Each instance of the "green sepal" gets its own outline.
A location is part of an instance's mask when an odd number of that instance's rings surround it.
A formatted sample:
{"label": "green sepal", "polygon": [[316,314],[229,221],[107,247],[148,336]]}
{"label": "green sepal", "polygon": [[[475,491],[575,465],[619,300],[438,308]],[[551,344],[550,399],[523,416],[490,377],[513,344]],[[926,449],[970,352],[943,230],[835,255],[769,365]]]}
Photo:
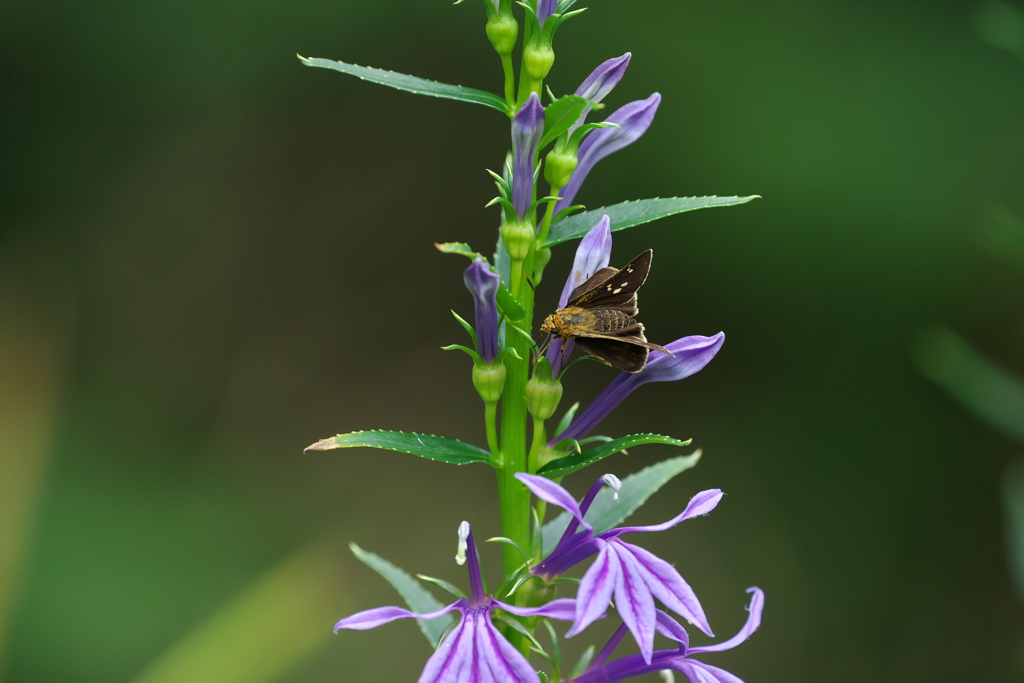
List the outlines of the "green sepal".
{"label": "green sepal", "polygon": [[501,349],[492,364],[504,363],[507,355],[517,360],[523,360],[516,349],[512,346]]}
{"label": "green sepal", "polygon": [[510,546],[516,549],[525,562],[527,561],[527,557],[521,547],[516,542],[509,538],[505,537],[492,537],[485,540],[484,542],[502,543]]}
{"label": "green sepal", "polygon": [[448,84],[372,67],[367,67],[321,58],[308,58],[297,55],[304,65],[335,70],[368,81],[411,93],[470,103],[480,104],[497,110],[504,114],[510,114],[504,97],[485,91],[468,87]]}
{"label": "green sepal", "polygon": [[560,649],[558,637],[556,633],[553,625],[549,619],[544,619],[543,622],[551,644],[551,650],[550,661],[555,671],[560,673],[562,657]]}
{"label": "green sepal", "polygon": [[548,658],[547,654],[543,648],[533,635],[515,618],[504,613],[492,612],[492,619],[499,621],[515,630],[527,640],[531,645],[532,649],[544,658]]}
{"label": "green sepal", "polygon": [[551,478],[561,477],[590,465],[618,452],[637,445],[656,443],[684,447],[689,445],[693,440],[684,441],[671,437],[654,434],[637,434],[619,438],[581,452],[554,460],[540,468],[537,473]]}
{"label": "green sepal", "polygon": [[503,197],[495,197],[485,204],[485,208],[498,204],[503,208],[503,216],[515,215],[515,208],[511,201]]}
{"label": "green sepal", "polygon": [[564,432],[569,426],[574,418],[576,413],[580,407],[580,403],[577,401],[567,410],[559,422],[554,432],[556,435]]}
{"label": "green sepal", "polygon": [[[690,455],[677,456],[648,467],[623,479],[617,501],[611,490],[606,487],[599,492],[587,513],[587,519],[594,527],[594,533],[600,533],[618,525],[644,504],[649,497],[677,475],[695,466],[700,458],[700,450]],[[543,527],[543,556],[552,552],[572,516],[565,511]]]}
{"label": "green sepal", "polygon": [[578,0],[559,0],[556,7],[556,13],[561,14],[565,13],[565,11],[572,7]]}
{"label": "green sepal", "polygon": [[464,319],[452,310],[451,313],[469,334],[473,342],[473,347],[478,347],[478,342],[477,335],[474,328]]}
{"label": "green sepal", "polygon": [[495,591],[494,596],[501,596],[501,599],[507,599],[511,597],[521,585],[530,579],[535,577],[527,571],[527,564],[522,564],[513,572],[504,578]]}
{"label": "green sepal", "polygon": [[550,683],[550,680],[548,676],[544,671],[540,670],[536,670],[538,677],[541,681],[541,683]]}
{"label": "green sepal", "polygon": [[586,670],[596,653],[596,647],[591,643],[582,654],[579,660],[572,671],[571,677],[574,679],[582,675]]}
{"label": "green sepal", "polygon": [[[582,141],[586,134],[593,130],[601,128],[620,127],[618,124],[611,122],[596,122],[582,125],[575,130],[572,135],[560,142],[555,147],[561,146],[567,150],[571,150],[576,154]],[[593,108],[595,111],[604,107],[603,103],[599,103]]]}
{"label": "green sepal", "polygon": [[587,99],[577,95],[569,95],[558,99],[547,106],[544,111],[545,119],[545,125],[543,134],[537,149],[542,150],[548,144],[567,131],[578,119],[588,104]]}
{"label": "green sepal", "polygon": [[460,242],[447,242],[445,243],[434,243],[435,248],[442,253],[451,254],[455,254],[465,256],[472,261],[478,258],[489,264],[488,259],[481,254],[473,250],[468,244]]}
{"label": "green sepal", "polygon": [[553,225],[566,219],[571,214],[577,211],[584,209],[586,205],[577,204],[562,209],[553,217],[552,225]]}
{"label": "green sepal", "polygon": [[502,197],[509,197],[511,193],[510,185],[507,179],[502,176],[497,174],[489,169],[485,169],[488,174],[492,176],[497,186]]}
{"label": "green sepal", "polygon": [[[410,610],[416,613],[427,613],[436,611],[444,607],[426,588],[409,573],[377,555],[362,549],[354,543],[350,543],[349,548],[358,559],[382,576],[401,596]],[[445,631],[454,623],[454,617],[450,614],[431,620],[416,620],[418,625],[432,647],[436,647]]]}
{"label": "green sepal", "polygon": [[611,231],[619,231],[676,214],[699,209],[743,204],[760,197],[757,195],[742,197],[737,196],[721,197],[716,196],[694,197],[656,198],[629,201],[572,215],[552,225],[544,247],[549,247],[584,235],[605,215],[609,215]]}
{"label": "green sepal", "polygon": [[421,581],[435,585],[456,598],[465,598],[466,596],[463,591],[453,584],[445,580],[420,574],[415,575]]}
{"label": "green sepal", "polygon": [[423,434],[381,430],[368,430],[336,435],[319,441],[307,447],[305,451],[322,451],[354,447],[369,447],[406,453],[428,459],[455,465],[463,465],[475,463],[493,463],[489,452],[476,446],[451,438]]}
{"label": "green sepal", "polygon": [[504,599],[507,599],[517,592],[524,584],[531,580],[540,580],[538,577],[528,572],[524,566],[506,581],[510,585],[503,590]]}
{"label": "green sepal", "polygon": [[454,344],[441,347],[442,350],[461,350],[471,356],[475,364],[483,363],[484,362],[481,356],[474,350],[466,346],[458,344]]}

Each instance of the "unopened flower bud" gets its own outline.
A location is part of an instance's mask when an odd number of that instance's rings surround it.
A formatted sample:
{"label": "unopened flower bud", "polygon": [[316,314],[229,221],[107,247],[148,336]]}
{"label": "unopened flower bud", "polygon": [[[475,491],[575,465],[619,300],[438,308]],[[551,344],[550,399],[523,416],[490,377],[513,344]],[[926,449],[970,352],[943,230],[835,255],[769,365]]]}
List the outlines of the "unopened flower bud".
{"label": "unopened flower bud", "polygon": [[552,377],[550,363],[546,357],[542,357],[536,364],[533,375],[526,385],[526,393],[529,412],[538,419],[547,420],[553,416],[561,399],[563,391],[561,383]]}
{"label": "unopened flower bud", "polygon": [[518,34],[518,23],[511,15],[505,16],[498,15],[493,19],[487,21],[485,29],[488,38],[496,51],[500,55],[510,55],[516,45]]}
{"label": "unopened flower bud", "polygon": [[515,260],[522,260],[526,258],[535,236],[534,229],[531,224],[512,220],[503,224],[500,229],[501,236],[510,257]]}
{"label": "unopened flower bud", "polygon": [[557,145],[546,157],[544,172],[545,179],[552,188],[560,188],[566,186],[578,164],[578,157],[573,151],[560,151]]}
{"label": "unopened flower bud", "polygon": [[523,54],[523,64],[525,73],[527,77],[535,81],[541,81],[547,76],[551,69],[555,59],[555,54],[550,44],[546,45],[542,44],[524,45]]}
{"label": "unopened flower bud", "polygon": [[472,374],[472,382],[485,403],[496,403],[500,398],[502,394],[507,372],[504,364],[499,362],[492,365],[483,363],[474,363]]}

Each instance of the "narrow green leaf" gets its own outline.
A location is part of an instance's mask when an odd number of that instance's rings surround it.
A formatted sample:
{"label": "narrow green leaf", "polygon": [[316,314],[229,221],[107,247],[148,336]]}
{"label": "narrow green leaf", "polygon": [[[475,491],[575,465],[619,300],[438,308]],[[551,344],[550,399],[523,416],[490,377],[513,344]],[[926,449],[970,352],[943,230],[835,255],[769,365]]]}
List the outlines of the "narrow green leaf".
{"label": "narrow green leaf", "polygon": [[545,128],[538,149],[542,149],[549,143],[568,130],[571,125],[575,122],[586,107],[588,102],[585,98],[575,95],[569,95],[554,101],[545,108]]}
{"label": "narrow green leaf", "polygon": [[507,318],[511,321],[517,322],[523,320],[526,314],[526,311],[522,304],[517,300],[514,297],[504,284],[500,284],[496,297],[498,305]]}
{"label": "narrow green leaf", "polygon": [[581,237],[598,223],[602,216],[606,214],[610,217],[612,231],[622,230],[679,213],[705,208],[743,204],[760,197],[753,195],[744,197],[735,196],[725,197],[710,196],[698,197],[657,198],[629,201],[572,215],[552,225],[545,247],[549,247],[562,242]]}
{"label": "narrow green leaf", "polygon": [[[354,543],[350,543],[350,549],[358,559],[381,575],[401,596],[410,610],[416,613],[428,613],[441,609],[445,605],[439,601],[412,575],[374,553],[364,550]],[[452,624],[454,617],[450,614],[431,620],[416,620],[422,632],[432,647],[436,647],[445,630]]]}
{"label": "narrow green leaf", "polygon": [[[610,489],[604,488],[599,492],[585,518],[594,526],[597,533],[613,528],[642,506],[651,495],[680,473],[696,466],[701,454],[699,450],[690,455],[674,457],[648,467],[623,479],[621,489],[617,501]],[[569,513],[563,513],[543,527],[543,552],[545,556],[552,551],[566,527],[570,518]]]}
{"label": "narrow green leaf", "polygon": [[684,441],[671,437],[654,434],[637,434],[618,438],[588,449],[579,453],[560,458],[550,462],[539,469],[536,473],[552,478],[562,477],[605,458],[618,452],[634,446],[653,443],[671,445],[683,447],[690,444],[691,440]]}
{"label": "narrow green leaf", "polygon": [[465,256],[472,260],[479,258],[483,259],[486,263],[487,258],[473,250],[468,244],[459,242],[450,242],[446,243],[435,243],[434,245],[441,253],[456,254]]}
{"label": "narrow green leaf", "polygon": [[508,109],[504,98],[492,93],[468,87],[441,83],[409,75],[371,67],[367,67],[321,58],[308,58],[298,55],[299,59],[307,66],[331,69],[355,76],[361,79],[411,93],[483,105],[497,110],[508,115]]}
{"label": "narrow green leaf", "polygon": [[481,448],[458,440],[431,435],[381,430],[370,430],[338,435],[321,440],[306,448],[305,451],[322,451],[354,447],[368,447],[407,453],[432,460],[458,465],[462,465],[479,462],[491,463],[490,454]]}

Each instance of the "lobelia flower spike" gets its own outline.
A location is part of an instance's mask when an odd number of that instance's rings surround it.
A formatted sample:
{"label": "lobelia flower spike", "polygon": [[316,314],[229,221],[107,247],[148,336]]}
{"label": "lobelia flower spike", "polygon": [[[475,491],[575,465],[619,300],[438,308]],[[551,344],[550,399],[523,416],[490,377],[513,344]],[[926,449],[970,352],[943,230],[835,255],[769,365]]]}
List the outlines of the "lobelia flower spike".
{"label": "lobelia flower spike", "polygon": [[569,136],[585,121],[586,117],[592,109],[594,104],[600,103],[615,87],[623,77],[631,59],[631,53],[628,52],[621,56],[607,60],[598,66],[581,84],[575,91],[575,95],[583,97],[589,102],[578,119],[568,130]]}
{"label": "lobelia flower spike", "polygon": [[513,156],[512,201],[519,221],[524,221],[533,199],[535,160],[539,143],[542,137],[545,123],[544,110],[538,95],[534,91],[513,118],[511,128]]}
{"label": "lobelia flower spike", "polygon": [[499,351],[498,332],[498,316],[496,300],[500,279],[498,275],[492,272],[487,263],[482,258],[476,258],[464,272],[464,282],[474,299],[476,331],[478,352],[484,361],[489,364],[493,362]]}
{"label": "lobelia flower spike", "polygon": [[[566,307],[571,292],[599,270],[609,265],[612,245],[609,216],[605,215],[581,240],[576,252],[574,263],[559,299],[558,310]],[[551,343],[546,354],[552,366],[552,373],[556,378],[561,370],[564,360],[572,351],[574,341],[555,338]]]}
{"label": "lobelia flower spike", "polygon": [[460,612],[460,621],[429,659],[417,683],[541,683],[537,673],[522,654],[502,636],[492,622],[491,615],[496,607],[518,616],[536,616],[568,620],[574,619],[575,599],[559,599],[537,608],[514,607],[485,594],[477,553],[470,526],[466,521],[459,526],[459,552],[456,559],[461,564],[468,560],[471,595],[434,612],[420,615],[399,607],[383,607],[360,612],[343,619],[336,624],[335,632],[343,629],[366,630],[395,620],[408,618],[433,619],[453,611]]}
{"label": "lobelia flower spike", "polygon": [[626,397],[640,386],[649,382],[674,381],[688,377],[700,371],[712,360],[724,343],[725,336],[722,332],[710,337],[696,335],[684,337],[664,345],[673,355],[654,354],[643,369],[636,373],[623,372],[613,380],[594,402],[575,418],[568,428],[548,443],[549,448],[553,448],[564,439],[580,439],[587,435],[596,425],[622,402]]}
{"label": "lobelia flower spike", "polygon": [[624,635],[625,629],[620,628],[599,655],[593,660],[585,673],[562,683],[611,683],[653,672],[669,670],[682,672],[693,683],[743,683],[738,677],[726,671],[691,658],[692,655],[729,650],[746,641],[760,625],[764,602],[763,590],[753,586],[746,591],[752,594],[747,622],[732,639],[713,645],[690,648],[685,630],[664,612],[659,611],[657,619],[657,631],[678,642],[678,648],[655,651],[649,661],[638,655],[632,655],[604,664],[607,657]]}
{"label": "lobelia flower spike", "polygon": [[565,187],[560,192],[561,198],[555,206],[555,213],[571,205],[583,182],[596,163],[607,156],[629,145],[644,134],[652,122],[661,99],[660,93],[654,93],[647,99],[628,103],[610,115],[604,122],[617,124],[617,127],[602,128],[592,131],[581,143],[578,154],[578,164]]}
{"label": "lobelia flower spike", "polygon": [[699,601],[691,588],[672,565],[638,546],[626,543],[619,538],[623,534],[666,530],[691,517],[706,514],[715,508],[723,495],[719,489],[706,490],[695,495],[681,514],[660,525],[622,527],[596,533],[583,517],[600,488],[609,484],[617,493],[619,482],[611,474],[600,477],[579,505],[563,487],[542,476],[521,473],[516,475],[538,498],[568,511],[573,516],[557,546],[548,557],[530,571],[548,582],[594,554],[599,555],[582,579],[577,596],[575,622],[566,637],[576,635],[603,615],[612,599],[626,627],[634,636],[645,662],[649,663],[653,655],[653,639],[657,624],[655,598],[709,636],[713,635]]}

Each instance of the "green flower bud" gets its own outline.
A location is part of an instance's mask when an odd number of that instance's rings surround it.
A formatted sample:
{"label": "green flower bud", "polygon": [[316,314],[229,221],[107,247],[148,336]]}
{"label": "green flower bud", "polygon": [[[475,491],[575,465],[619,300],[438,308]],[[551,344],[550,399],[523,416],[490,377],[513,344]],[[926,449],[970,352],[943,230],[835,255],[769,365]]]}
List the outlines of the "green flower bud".
{"label": "green flower bud", "polygon": [[547,76],[551,69],[555,59],[555,54],[550,44],[535,44],[525,46],[523,52],[523,60],[524,70],[528,78],[534,81],[541,81]]}
{"label": "green flower bud", "polygon": [[578,164],[577,154],[568,150],[559,150],[560,144],[547,154],[544,169],[545,180],[554,188],[561,188],[566,186]]}
{"label": "green flower bud", "polygon": [[507,373],[505,365],[501,362],[490,365],[482,362],[473,364],[472,380],[475,387],[485,403],[496,403],[501,397]]}
{"label": "green flower bud", "polygon": [[553,416],[561,399],[563,391],[561,383],[552,377],[550,361],[544,356],[536,364],[533,375],[526,385],[526,392],[528,407],[531,414],[538,419],[547,420]]}
{"label": "green flower bud", "polygon": [[514,18],[510,15],[503,16],[499,15],[492,19],[488,20],[485,27],[487,36],[496,51],[500,55],[510,55],[516,44],[518,36],[518,24]]}
{"label": "green flower bud", "polygon": [[534,274],[533,284],[535,286],[540,284],[543,271],[551,258],[551,248],[545,248],[535,251],[533,264]]}
{"label": "green flower bud", "polygon": [[530,224],[513,220],[503,224],[500,229],[501,235],[507,251],[512,259],[517,260],[526,259],[535,236],[534,227]]}
{"label": "green flower bud", "polygon": [[517,592],[517,604],[528,607],[533,607],[547,604],[556,598],[556,585],[536,578],[523,584]]}

